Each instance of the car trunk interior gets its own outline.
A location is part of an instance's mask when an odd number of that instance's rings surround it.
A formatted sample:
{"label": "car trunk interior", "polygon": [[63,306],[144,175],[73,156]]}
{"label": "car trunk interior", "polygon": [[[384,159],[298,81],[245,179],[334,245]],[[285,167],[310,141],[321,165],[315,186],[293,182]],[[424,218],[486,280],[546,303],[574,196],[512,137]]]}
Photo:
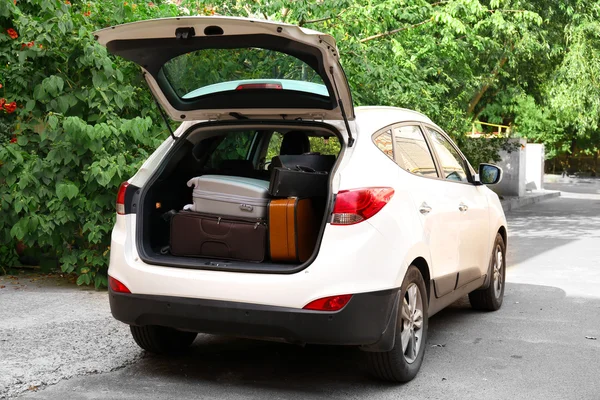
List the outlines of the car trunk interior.
{"label": "car trunk interior", "polygon": [[[243,121],[198,124],[187,130],[176,142],[154,174],[140,191],[137,212],[137,248],[142,260],[151,264],[187,268],[270,273],[294,273],[310,264],[316,255],[333,201],[330,188],[330,178],[343,151],[343,141],[335,128],[323,123],[270,123]],[[268,183],[279,161],[279,156],[284,154],[297,154],[300,158],[293,161],[302,164],[303,155],[314,155],[325,164],[320,170],[327,170],[327,189],[321,195],[313,197],[311,201],[318,216],[317,237],[311,256],[305,262],[275,262],[270,258],[268,233],[264,261],[255,262],[198,256],[175,256],[170,252],[171,218],[193,202],[193,188],[186,185],[190,179],[209,175],[254,178]]]}

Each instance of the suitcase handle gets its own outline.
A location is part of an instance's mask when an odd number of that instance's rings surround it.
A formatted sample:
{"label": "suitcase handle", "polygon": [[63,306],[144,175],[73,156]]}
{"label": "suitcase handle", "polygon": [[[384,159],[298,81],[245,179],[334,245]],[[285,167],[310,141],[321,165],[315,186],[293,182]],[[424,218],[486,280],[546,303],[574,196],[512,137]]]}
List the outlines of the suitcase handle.
{"label": "suitcase handle", "polygon": [[304,172],[316,172],[316,170],[312,168],[307,166],[297,165],[295,166],[296,170]]}

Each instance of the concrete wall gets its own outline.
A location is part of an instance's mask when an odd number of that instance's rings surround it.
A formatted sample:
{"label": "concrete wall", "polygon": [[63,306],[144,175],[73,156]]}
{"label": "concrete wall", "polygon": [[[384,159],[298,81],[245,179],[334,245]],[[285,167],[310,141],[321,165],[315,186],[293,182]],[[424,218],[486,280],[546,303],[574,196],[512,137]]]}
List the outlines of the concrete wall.
{"label": "concrete wall", "polygon": [[526,160],[525,156],[526,152],[526,139],[511,139],[512,142],[517,142],[521,145],[519,149],[510,153],[504,151],[500,152],[501,161],[496,163],[500,167],[503,169],[503,177],[501,182],[496,185],[491,185],[488,187],[498,194],[504,196],[523,196],[526,191]]}
{"label": "concrete wall", "polygon": [[543,189],[544,162],[545,162],[545,150],[543,144],[538,144],[528,143],[526,146],[526,190],[539,190]]}

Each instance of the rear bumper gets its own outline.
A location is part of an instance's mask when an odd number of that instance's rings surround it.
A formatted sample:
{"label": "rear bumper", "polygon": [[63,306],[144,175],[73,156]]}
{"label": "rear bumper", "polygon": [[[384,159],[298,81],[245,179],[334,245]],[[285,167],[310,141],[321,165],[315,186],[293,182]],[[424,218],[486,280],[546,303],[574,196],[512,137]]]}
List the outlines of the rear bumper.
{"label": "rear bumper", "polygon": [[390,323],[395,323],[396,318],[391,318],[394,304],[397,298],[398,289],[355,294],[343,310],[335,312],[322,312],[292,308],[212,300],[139,294],[125,294],[109,291],[111,312],[116,319],[130,325],[157,325],[197,332],[266,339],[278,339],[294,343],[331,344],[340,345],[371,345],[377,343]]}

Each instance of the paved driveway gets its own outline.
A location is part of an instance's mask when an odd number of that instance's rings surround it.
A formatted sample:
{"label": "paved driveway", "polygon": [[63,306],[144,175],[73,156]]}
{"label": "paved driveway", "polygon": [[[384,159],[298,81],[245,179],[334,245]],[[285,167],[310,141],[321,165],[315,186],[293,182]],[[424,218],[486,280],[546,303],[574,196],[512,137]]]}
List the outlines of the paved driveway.
{"label": "paved driveway", "polygon": [[126,327],[110,318],[105,293],[57,285],[54,279],[30,282],[21,279],[27,288],[14,289],[9,278],[0,282],[0,313],[0,396],[20,393],[19,398],[46,399],[176,399],[190,398],[213,399],[310,399],[314,398],[373,399],[516,399],[600,399],[600,197],[595,190],[590,193],[577,193],[512,211],[508,216],[510,228],[506,297],[502,309],[495,313],[474,312],[464,299],[431,319],[427,351],[421,371],[415,380],[405,385],[392,385],[373,381],[364,374],[362,354],[357,350],[319,346],[302,347],[204,335],[199,336],[188,354],[172,358],[146,355],[135,347]]}

